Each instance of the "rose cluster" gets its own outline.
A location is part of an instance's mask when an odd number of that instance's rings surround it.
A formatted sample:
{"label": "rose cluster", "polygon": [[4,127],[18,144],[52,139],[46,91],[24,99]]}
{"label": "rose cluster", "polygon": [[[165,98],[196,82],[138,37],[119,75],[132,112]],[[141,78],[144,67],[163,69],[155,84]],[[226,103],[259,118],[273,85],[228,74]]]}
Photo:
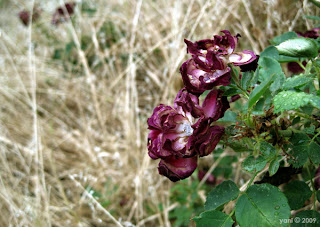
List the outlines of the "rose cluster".
{"label": "rose cluster", "polygon": [[[224,133],[224,127],[215,124],[214,122],[223,117],[225,112],[229,107],[229,103],[226,96],[223,96],[223,91],[215,88],[219,85],[228,85],[231,81],[231,69],[228,65],[241,66],[254,62],[258,57],[251,51],[234,52],[236,46],[240,35],[232,36],[229,31],[224,30],[222,36],[216,35],[211,39],[200,40],[194,43],[185,39],[187,47],[187,52],[191,54],[192,58],[183,63],[180,69],[183,81],[185,87],[179,92],[174,101],[174,107],[161,104],[155,108],[152,115],[148,120],[148,128],[150,132],[148,136],[148,146],[149,156],[153,159],[161,159],[158,169],[159,173],[167,177],[172,181],[177,181],[189,177],[197,167],[197,161],[198,157],[206,156],[214,150]],[[198,98],[206,90],[211,90],[206,96],[201,106]]]}

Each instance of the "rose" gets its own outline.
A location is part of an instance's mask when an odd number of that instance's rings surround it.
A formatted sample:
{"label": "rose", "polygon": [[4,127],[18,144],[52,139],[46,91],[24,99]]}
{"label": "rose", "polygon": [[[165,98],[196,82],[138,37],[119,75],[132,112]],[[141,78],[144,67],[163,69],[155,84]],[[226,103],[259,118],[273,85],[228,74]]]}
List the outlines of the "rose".
{"label": "rose", "polygon": [[[148,123],[150,131],[148,138],[148,144],[149,156],[153,159],[161,159],[159,166],[159,173],[166,176],[173,181],[186,178],[190,176],[196,168],[197,156],[204,156],[210,154],[217,144],[224,132],[224,127],[210,124],[223,116],[225,111],[229,108],[229,104],[226,98],[222,96],[222,90],[212,90],[207,96],[203,102],[202,106],[199,105],[199,100],[198,96],[188,93],[186,89],[182,89],[178,94],[174,102],[174,108],[162,104],[155,108],[152,116],[148,119]],[[190,167],[187,166],[189,162]]]}

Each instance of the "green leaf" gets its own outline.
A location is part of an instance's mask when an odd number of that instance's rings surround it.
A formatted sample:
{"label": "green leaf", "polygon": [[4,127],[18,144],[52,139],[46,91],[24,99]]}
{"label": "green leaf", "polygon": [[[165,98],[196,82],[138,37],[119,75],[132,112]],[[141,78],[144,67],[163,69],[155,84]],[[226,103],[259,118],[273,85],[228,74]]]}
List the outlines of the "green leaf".
{"label": "green leaf", "polygon": [[281,63],[296,62],[300,61],[301,59],[302,61],[302,58],[296,57],[292,57],[283,55],[279,55],[278,62]]}
{"label": "green leaf", "polygon": [[308,0],[311,2],[316,6],[320,8],[320,2],[319,2],[316,0]]}
{"label": "green leaf", "polygon": [[293,219],[293,221],[291,225],[291,227],[318,227],[320,224],[320,215],[318,212],[311,210],[306,210],[299,212]]}
{"label": "green leaf", "polygon": [[291,152],[289,153],[294,157],[294,161],[293,159],[291,159],[288,161],[294,168],[298,168],[302,166],[307,162],[308,158],[308,146],[306,145],[301,145],[299,146],[295,146],[293,147]]}
{"label": "green leaf", "polygon": [[260,149],[262,154],[268,158],[273,158],[277,153],[276,149],[269,143],[265,141],[264,141],[260,143]]}
{"label": "green leaf", "polygon": [[283,72],[280,64],[275,59],[268,57],[260,57],[258,62],[259,64],[259,79],[261,82],[264,81],[268,80],[273,75],[278,75],[283,74]]}
{"label": "green leaf", "polygon": [[224,115],[224,117],[219,119],[217,122],[235,122],[237,121],[236,117],[237,119],[237,113],[227,110]]}
{"label": "green leaf", "polygon": [[269,184],[262,184],[258,185],[254,185],[250,186],[246,192],[237,200],[235,211],[236,220],[240,226],[251,227],[261,226],[266,227],[288,226],[288,224],[282,223],[281,224],[280,220],[285,219],[289,219],[290,215],[290,208],[287,199],[283,193],[276,187]]}
{"label": "green leaf", "polygon": [[280,157],[278,158],[277,158],[271,161],[269,167],[269,175],[270,177],[277,173],[277,172],[279,168],[280,164],[279,160],[282,158]]}
{"label": "green leaf", "polygon": [[311,142],[308,147],[308,152],[309,158],[312,162],[313,163],[317,165],[319,165],[320,163],[320,145],[314,142]]}
{"label": "green leaf", "polygon": [[282,87],[285,91],[286,90],[294,88],[298,88],[304,86],[309,83],[313,81],[313,77],[309,75],[300,75],[296,76],[287,78]]}
{"label": "green leaf", "polygon": [[243,162],[242,165],[243,169],[249,172],[260,171],[265,167],[268,161],[262,156],[258,156],[256,159],[253,155],[249,155]]}
{"label": "green leaf", "polygon": [[276,60],[272,58],[268,57],[260,57],[259,60],[259,80],[262,82],[268,80],[273,74],[273,81],[274,81],[269,88],[271,92],[274,92],[279,89],[285,80],[285,76],[282,70],[282,68],[279,62]]}
{"label": "green leaf", "polygon": [[210,226],[221,227],[230,227],[232,226],[234,222],[231,217],[230,217],[226,214],[220,211],[212,210],[208,211],[206,211],[200,214],[200,216],[196,217],[195,217],[191,220],[193,220],[196,222],[196,226],[199,227],[206,227]]}
{"label": "green leaf", "polygon": [[266,91],[269,87],[270,85],[273,81],[274,75],[271,75],[268,80],[266,80],[256,87],[250,94],[248,103],[248,107],[251,108],[260,98]]}
{"label": "green leaf", "polygon": [[294,133],[291,137],[289,141],[295,146],[306,145],[310,140],[309,136],[307,134],[303,133]]}
{"label": "green leaf", "polygon": [[314,95],[296,91],[289,90],[287,91],[282,91],[277,94],[274,98],[273,102],[274,102],[275,109],[274,107],[274,113],[282,112],[288,110],[293,110],[309,104],[313,105],[315,107],[320,108],[320,106],[316,106],[320,104],[320,97],[314,96]]}
{"label": "green leaf", "polygon": [[240,84],[243,89],[246,90],[247,90],[254,75],[254,72],[252,71],[246,71],[248,72],[243,72],[242,75],[240,82],[242,84]]}
{"label": "green leaf", "polygon": [[311,197],[312,193],[312,192],[309,187],[305,182],[296,180],[285,185],[284,189],[284,193],[288,200],[290,206],[292,210],[296,210],[302,208],[304,205],[305,201]]}
{"label": "green leaf", "polygon": [[296,37],[298,38],[293,38],[285,41],[276,46],[279,52],[279,54],[291,57],[316,57],[318,54],[318,49],[316,41],[313,39],[302,37]]}
{"label": "green leaf", "polygon": [[226,89],[228,90],[224,91],[223,96],[231,96],[236,95],[241,93],[241,90],[234,88],[229,88],[231,89]]}
{"label": "green leaf", "polygon": [[297,37],[298,37],[296,33],[294,32],[287,32],[279,36],[275,37],[271,40],[270,41],[271,44],[276,45],[280,44],[280,43],[285,41],[286,40],[291,39]]}
{"label": "green leaf", "polygon": [[267,48],[263,50],[264,51],[260,53],[260,58],[265,57],[274,58],[272,59],[278,60],[279,58],[279,53],[276,47],[272,46],[268,46]]}
{"label": "green leaf", "polygon": [[305,133],[313,135],[315,132],[315,125],[310,125],[312,126],[303,129],[303,130]]}
{"label": "green leaf", "polygon": [[305,18],[315,20],[320,20],[320,17],[316,16],[308,15],[304,15]]}
{"label": "green leaf", "polygon": [[240,192],[238,188],[234,182],[230,180],[221,183],[212,190],[207,197],[205,204],[205,210],[211,210],[215,209],[228,202],[237,198]]}

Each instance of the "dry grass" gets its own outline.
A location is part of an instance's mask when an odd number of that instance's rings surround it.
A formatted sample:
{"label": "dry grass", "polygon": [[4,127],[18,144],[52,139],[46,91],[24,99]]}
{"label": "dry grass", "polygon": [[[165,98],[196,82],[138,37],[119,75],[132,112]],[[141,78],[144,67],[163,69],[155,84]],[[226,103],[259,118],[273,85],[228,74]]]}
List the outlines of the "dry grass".
{"label": "dry grass", "polygon": [[[183,38],[194,40],[208,38],[227,28],[234,34],[238,32],[242,35],[240,49],[252,49],[258,53],[268,45],[268,39],[289,30],[303,30],[312,28],[313,23],[302,18],[302,14],[315,14],[315,9],[305,1],[275,0],[269,1],[229,0],[194,0],[168,1],[160,0],[116,1],[88,0],[97,10],[93,16],[77,10],[73,22],[64,23],[57,27],[50,24],[51,15],[59,1],[2,1],[0,12],[0,100],[1,104],[0,121],[0,226],[170,226],[169,214],[178,204],[170,200],[170,182],[157,174],[157,162],[148,158],[146,146],[147,128],[146,121],[155,106],[160,103],[171,104],[182,83],[178,70],[182,62],[187,59]],[[17,13],[24,8],[31,9],[37,3],[43,10],[40,22],[25,28],[17,18]],[[72,40],[75,46],[67,56],[76,62],[64,59],[52,60],[55,49],[64,47]],[[117,38],[103,37],[99,32],[105,22],[113,24],[113,32]],[[82,51],[80,42],[85,37],[90,45]],[[93,197],[91,192],[101,192],[100,198]],[[103,38],[108,45],[103,46]],[[161,203],[164,209],[158,208]]]}

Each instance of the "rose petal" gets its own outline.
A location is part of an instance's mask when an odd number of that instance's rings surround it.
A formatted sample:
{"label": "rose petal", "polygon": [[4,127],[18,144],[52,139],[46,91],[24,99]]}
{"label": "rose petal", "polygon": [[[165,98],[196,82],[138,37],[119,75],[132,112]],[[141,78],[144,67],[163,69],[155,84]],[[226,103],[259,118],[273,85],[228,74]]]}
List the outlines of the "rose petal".
{"label": "rose petal", "polygon": [[247,64],[255,60],[258,57],[252,51],[244,50],[245,51],[234,53],[229,55],[229,63],[233,63],[233,65],[238,66],[242,65]]}
{"label": "rose petal", "polygon": [[172,181],[175,182],[186,178],[192,175],[192,174],[197,167],[197,156],[190,158],[178,158],[174,156],[172,156],[165,159],[166,160],[161,160],[158,168],[159,174],[163,175],[167,177]]}

